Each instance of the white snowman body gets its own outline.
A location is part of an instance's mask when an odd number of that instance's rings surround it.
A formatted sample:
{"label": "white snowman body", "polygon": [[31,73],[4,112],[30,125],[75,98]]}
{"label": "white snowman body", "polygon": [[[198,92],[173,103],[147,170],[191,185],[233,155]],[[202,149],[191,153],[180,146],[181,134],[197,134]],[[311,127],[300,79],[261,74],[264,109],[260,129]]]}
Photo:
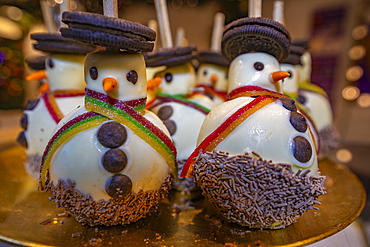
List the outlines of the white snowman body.
{"label": "white snowman body", "polygon": [[[83,75],[83,63],[86,55],[56,54],[50,54],[46,60],[45,72],[51,93],[56,92],[54,91],[78,90],[82,91],[85,86]],[[28,146],[26,150],[26,154],[30,155],[34,154],[38,155],[42,155],[44,150],[53,131],[57,124],[50,114],[44,100],[41,96],[36,106],[32,109],[23,111],[27,115],[28,123],[27,130],[25,130],[25,134]],[[78,107],[84,105],[84,96],[75,96],[71,97],[55,97],[55,102],[61,113],[65,115]]]}
{"label": "white snowman body", "polygon": [[[208,63],[202,63],[199,67],[197,73],[196,82],[197,80],[197,85],[203,85],[211,87],[215,89],[215,91],[220,92],[227,92],[228,84],[228,68],[214,64]],[[224,102],[223,98],[216,95],[212,99],[216,105],[218,105]]]}
{"label": "white snowman body", "polygon": [[[262,157],[267,160],[271,160],[275,163],[290,163],[296,172],[299,168],[306,169],[310,169],[312,175],[316,175],[318,168],[317,157],[314,143],[309,128],[303,132],[297,131],[290,122],[290,116],[291,112],[284,107],[279,99],[273,103],[271,103],[254,113],[245,120],[224,139],[215,148],[220,151],[228,152],[232,155],[256,152]],[[271,78],[273,73],[280,70],[280,65],[276,58],[268,54],[260,52],[246,53],[238,56],[231,62],[229,70],[229,93],[233,90],[245,86],[257,86],[278,92],[282,90],[281,81],[274,82]],[[202,126],[198,139],[198,145],[230,116],[239,109],[254,100],[254,98],[242,96],[226,102],[218,106],[209,113]],[[303,163],[297,160],[293,155],[294,149],[293,139],[298,136],[303,137],[308,142],[312,149],[312,153],[308,161]]]}
{"label": "white snowman body", "polygon": [[[121,124],[125,129],[127,133],[127,137],[123,144],[116,148],[124,152],[127,157],[127,164],[123,170],[118,172],[110,172],[105,169],[103,162],[103,156],[109,150],[113,149],[105,146],[98,140],[97,133],[102,126],[110,122],[115,122],[112,120],[107,120],[98,126],[79,132],[68,141],[62,144],[52,157],[50,171],[50,179],[56,185],[60,179],[65,180],[70,179],[76,182],[76,189],[85,194],[90,194],[95,201],[111,199],[106,190],[106,184],[108,179],[115,175],[120,174],[127,176],[132,181],[132,192],[137,193],[140,191],[159,190],[162,183],[171,171],[168,165],[162,156],[151,146],[126,126]],[[101,52],[89,53],[85,62],[85,72],[86,88],[93,91],[110,96],[121,101],[129,101],[146,97],[146,79],[145,62],[141,54],[130,52],[117,53]],[[160,129],[169,137],[169,134],[162,122],[156,115],[146,110],[143,116]],[[71,119],[86,112],[85,107],[81,107],[62,119],[56,129],[56,131]],[[107,78],[112,81],[118,82],[111,91],[105,92],[102,86]],[[135,73],[137,76],[135,82],[129,80],[129,73]],[[90,74],[91,68],[95,68],[96,78]]]}
{"label": "white snowman body", "polygon": [[[171,136],[172,139],[177,150],[177,160],[186,160],[196,147],[197,137],[201,126],[206,116],[206,114],[189,106],[175,102],[166,102],[150,109],[158,115],[161,108],[166,106],[172,108],[172,114],[169,118],[163,119],[164,122],[171,121],[176,125],[176,131]],[[172,95],[181,95],[186,96],[195,81],[195,72],[192,66],[188,63],[179,66],[169,67],[155,76],[161,77],[162,81],[159,87],[159,92]],[[210,98],[203,95],[198,94],[185,99],[209,109],[213,109],[216,106]]]}
{"label": "white snowman body", "polygon": [[283,83],[283,89],[284,93],[288,93],[290,95],[296,95],[297,97],[298,91],[298,82],[299,74],[298,70],[295,65],[284,63],[282,63],[281,66],[281,70],[286,71],[291,74],[290,75],[290,76],[284,79],[282,85]]}

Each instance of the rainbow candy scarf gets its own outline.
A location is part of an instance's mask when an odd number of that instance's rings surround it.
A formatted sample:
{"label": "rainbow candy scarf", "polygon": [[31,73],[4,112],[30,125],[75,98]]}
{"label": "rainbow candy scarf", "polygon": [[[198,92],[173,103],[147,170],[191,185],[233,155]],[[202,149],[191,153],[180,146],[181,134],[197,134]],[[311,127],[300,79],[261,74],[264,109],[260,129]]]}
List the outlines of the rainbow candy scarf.
{"label": "rainbow candy scarf", "polygon": [[327,98],[328,98],[328,96],[326,92],[320,87],[316,85],[309,82],[302,82],[300,83],[299,84],[299,90],[307,91],[311,91],[319,94]]}
{"label": "rainbow candy scarf", "polygon": [[145,107],[145,98],[131,101],[123,102],[115,99],[103,94],[87,89],[85,91],[85,107],[89,112],[80,115],[69,121],[56,132],[50,140],[43,154],[41,166],[40,185],[40,189],[44,190],[46,183],[50,180],[49,175],[50,163],[54,153],[58,150],[59,147],[79,133],[84,130],[98,126],[105,121],[112,119],[124,125],[132,130],[137,135],[145,141],[157,151],[165,160],[177,179],[176,154],[176,150],[170,138],[161,130],[148,120],[137,111],[141,111],[144,115]]}

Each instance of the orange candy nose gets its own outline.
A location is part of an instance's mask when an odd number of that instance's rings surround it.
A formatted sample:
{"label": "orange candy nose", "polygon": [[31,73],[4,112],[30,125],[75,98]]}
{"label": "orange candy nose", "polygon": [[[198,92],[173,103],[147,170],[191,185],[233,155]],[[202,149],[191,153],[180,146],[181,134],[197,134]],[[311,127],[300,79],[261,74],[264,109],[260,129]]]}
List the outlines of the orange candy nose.
{"label": "orange candy nose", "polygon": [[37,71],[33,73],[28,75],[25,79],[28,81],[32,81],[45,79],[46,78],[46,74],[45,70],[40,70],[38,71]]}
{"label": "orange candy nose", "polygon": [[218,78],[216,75],[213,75],[211,78],[211,82],[214,84],[217,82]]}
{"label": "orange candy nose", "polygon": [[116,79],[111,77],[106,77],[108,78],[104,78],[102,84],[103,84],[103,88],[106,92],[114,90],[118,85],[117,81]]}
{"label": "orange candy nose", "polygon": [[284,71],[277,71],[270,74],[270,81],[273,83],[275,83],[285,78],[290,76],[290,74],[288,72]]}
{"label": "orange candy nose", "polygon": [[161,77],[155,77],[152,79],[147,81],[147,89],[151,89],[159,86],[160,85],[162,80],[161,81]]}

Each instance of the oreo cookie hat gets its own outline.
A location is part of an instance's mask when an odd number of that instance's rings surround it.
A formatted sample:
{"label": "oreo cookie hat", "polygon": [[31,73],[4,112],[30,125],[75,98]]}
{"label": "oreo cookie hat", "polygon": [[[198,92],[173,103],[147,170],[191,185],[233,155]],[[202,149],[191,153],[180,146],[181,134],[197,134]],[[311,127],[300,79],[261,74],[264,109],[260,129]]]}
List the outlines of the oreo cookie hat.
{"label": "oreo cookie hat", "polygon": [[217,65],[223,67],[228,67],[230,63],[221,53],[215,52],[211,50],[201,50],[198,55],[198,59],[200,64],[204,63],[208,63]]}
{"label": "oreo cookie hat", "polygon": [[298,40],[293,40],[292,43],[292,45],[302,47],[305,51],[309,50],[309,39],[296,39]]}
{"label": "oreo cookie hat", "polygon": [[157,49],[159,50],[149,53],[143,53],[144,58],[145,58],[147,68],[148,67],[155,67],[162,66],[164,65],[168,67],[172,67],[184,64],[190,62],[198,57],[195,53],[197,51],[197,47],[193,45],[192,46],[180,47],[176,47]]}
{"label": "oreo cookie hat", "polygon": [[285,26],[279,22],[274,21],[270,19],[262,17],[254,17],[252,18],[242,18],[234,21],[225,26],[221,46],[223,55],[231,61],[236,57],[244,53],[255,52],[263,52],[274,56],[279,62],[283,62],[288,57],[291,44],[291,37],[289,32]]}
{"label": "oreo cookie hat", "polygon": [[31,39],[37,41],[33,45],[36,50],[38,50],[49,53],[75,54],[85,54],[92,52],[98,48],[94,45],[87,44],[69,39],[65,38],[58,34],[46,33],[34,33],[30,35]]}
{"label": "oreo cookie hat", "polygon": [[284,62],[284,63],[294,65],[302,65],[301,61],[301,57],[305,51],[304,47],[292,45],[290,50],[290,54],[289,55]]}
{"label": "oreo cookie hat", "polygon": [[60,30],[63,37],[69,38],[88,43],[98,45],[109,48],[118,49],[123,49],[131,51],[145,52],[149,52],[153,50],[156,33],[151,29],[143,25],[122,19],[109,17],[99,14],[75,11],[77,12],[63,12],[62,17],[62,21],[68,25],[68,28],[61,28]]}
{"label": "oreo cookie hat", "polygon": [[47,57],[46,55],[38,55],[36,56],[27,56],[25,59],[26,64],[32,69],[35,70],[44,70],[45,68],[45,61]]}

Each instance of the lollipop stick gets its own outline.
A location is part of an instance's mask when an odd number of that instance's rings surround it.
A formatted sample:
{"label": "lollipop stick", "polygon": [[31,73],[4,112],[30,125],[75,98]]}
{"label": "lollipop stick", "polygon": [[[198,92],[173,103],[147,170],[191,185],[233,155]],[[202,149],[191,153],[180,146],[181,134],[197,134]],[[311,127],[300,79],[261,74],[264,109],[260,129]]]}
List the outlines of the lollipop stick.
{"label": "lollipop stick", "polygon": [[44,20],[44,23],[46,27],[48,32],[51,33],[55,33],[57,32],[57,28],[55,24],[51,13],[51,9],[47,1],[43,0],[41,1],[40,2],[40,6],[42,11],[42,15]]}
{"label": "lollipop stick", "polygon": [[283,24],[285,23],[284,16],[284,1],[280,0],[276,0],[274,3],[273,10],[273,20],[279,22]]}
{"label": "lollipop stick", "polygon": [[118,9],[117,0],[103,0],[103,3],[104,15],[110,17],[118,18]]}
{"label": "lollipop stick", "polygon": [[[63,0],[61,4],[60,5],[60,13],[62,16],[62,13],[66,11],[70,11],[70,1],[68,0]],[[62,22],[61,23],[61,27],[67,27],[67,24],[66,24]]]}
{"label": "lollipop stick", "polygon": [[159,26],[159,29],[162,45],[163,48],[169,48],[173,47],[173,45],[170,27],[168,13],[167,7],[166,0],[155,0],[154,2]]}
{"label": "lollipop stick", "polygon": [[181,27],[179,27],[178,29],[177,27],[176,34],[176,47],[182,47],[183,45],[183,43],[185,35],[185,29]]}
{"label": "lollipop stick", "polygon": [[223,29],[225,21],[225,16],[223,13],[219,12],[215,14],[214,20],[214,24],[213,28],[211,41],[211,45],[210,49],[213,51],[217,52],[221,52],[221,44],[223,32]]}
{"label": "lollipop stick", "polygon": [[262,15],[262,0],[251,0],[249,1],[248,12],[248,16],[251,17],[261,17]]}

